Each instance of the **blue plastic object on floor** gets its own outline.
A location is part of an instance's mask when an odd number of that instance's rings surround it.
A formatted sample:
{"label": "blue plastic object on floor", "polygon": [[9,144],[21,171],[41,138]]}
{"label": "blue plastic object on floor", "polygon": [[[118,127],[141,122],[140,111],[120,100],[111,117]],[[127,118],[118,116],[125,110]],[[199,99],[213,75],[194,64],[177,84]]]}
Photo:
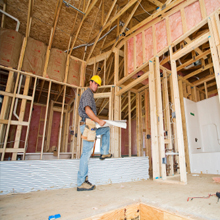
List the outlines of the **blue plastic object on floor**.
{"label": "blue plastic object on floor", "polygon": [[52,220],[60,218],[62,216],[59,214],[54,214],[56,215],[52,215],[48,217],[48,220]]}

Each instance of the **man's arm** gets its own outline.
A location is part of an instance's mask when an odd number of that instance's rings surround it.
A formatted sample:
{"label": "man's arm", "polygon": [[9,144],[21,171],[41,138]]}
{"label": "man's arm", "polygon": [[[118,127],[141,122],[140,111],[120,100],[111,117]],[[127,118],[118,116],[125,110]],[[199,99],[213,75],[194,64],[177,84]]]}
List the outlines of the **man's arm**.
{"label": "man's arm", "polygon": [[86,106],[85,109],[86,114],[90,117],[89,118],[98,123],[100,126],[104,126],[106,122],[98,118],[94,113],[89,106]]}

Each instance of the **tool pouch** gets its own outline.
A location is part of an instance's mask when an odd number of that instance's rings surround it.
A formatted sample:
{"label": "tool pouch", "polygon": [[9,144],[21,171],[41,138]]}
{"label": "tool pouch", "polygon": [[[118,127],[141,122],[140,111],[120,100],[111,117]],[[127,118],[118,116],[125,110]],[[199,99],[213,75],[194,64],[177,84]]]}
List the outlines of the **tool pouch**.
{"label": "tool pouch", "polygon": [[83,139],[87,141],[94,142],[94,141],[96,137],[96,131],[95,122],[90,119],[86,119],[86,125],[84,131],[82,135],[82,139]]}

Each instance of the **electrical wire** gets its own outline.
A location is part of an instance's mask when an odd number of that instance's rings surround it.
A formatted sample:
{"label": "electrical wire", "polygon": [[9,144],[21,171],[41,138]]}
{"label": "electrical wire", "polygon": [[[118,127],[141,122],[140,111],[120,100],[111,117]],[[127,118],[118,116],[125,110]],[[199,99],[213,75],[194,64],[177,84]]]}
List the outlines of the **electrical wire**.
{"label": "electrical wire", "polygon": [[153,15],[151,14],[144,9],[140,1],[138,1],[141,7],[148,15]]}
{"label": "electrical wire", "polygon": [[210,194],[206,197],[189,197],[188,196],[187,201],[192,200],[196,198],[208,199],[209,198],[212,196],[215,196],[217,194]]}

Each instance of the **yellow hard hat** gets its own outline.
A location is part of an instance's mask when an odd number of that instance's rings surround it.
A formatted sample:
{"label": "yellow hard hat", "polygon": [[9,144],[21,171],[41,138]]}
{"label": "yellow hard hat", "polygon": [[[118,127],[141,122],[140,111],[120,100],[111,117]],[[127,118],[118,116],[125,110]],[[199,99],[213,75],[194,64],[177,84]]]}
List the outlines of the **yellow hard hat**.
{"label": "yellow hard hat", "polygon": [[102,82],[101,78],[97,75],[95,75],[89,80],[91,80],[95,82],[100,86],[101,86],[101,82]]}

